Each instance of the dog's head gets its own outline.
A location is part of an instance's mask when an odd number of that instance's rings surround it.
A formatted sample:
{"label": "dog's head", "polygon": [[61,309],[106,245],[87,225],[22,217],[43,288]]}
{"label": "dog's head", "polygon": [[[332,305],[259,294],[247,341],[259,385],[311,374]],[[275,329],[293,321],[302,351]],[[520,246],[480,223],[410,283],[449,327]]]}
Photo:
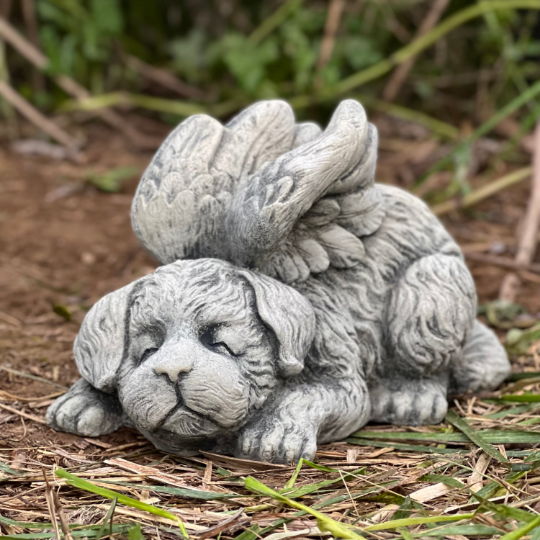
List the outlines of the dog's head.
{"label": "dog's head", "polygon": [[152,274],[108,295],[98,302],[87,315],[75,343],[75,358],[82,376],[95,387],[106,392],[117,392],[125,412],[140,431],[162,449],[177,453],[191,453],[217,440],[225,439],[242,427],[262,407],[279,381],[298,374],[303,369],[305,357],[311,344],[315,327],[314,314],[308,301],[292,288],[265,276],[213,259],[181,261],[159,268]]}

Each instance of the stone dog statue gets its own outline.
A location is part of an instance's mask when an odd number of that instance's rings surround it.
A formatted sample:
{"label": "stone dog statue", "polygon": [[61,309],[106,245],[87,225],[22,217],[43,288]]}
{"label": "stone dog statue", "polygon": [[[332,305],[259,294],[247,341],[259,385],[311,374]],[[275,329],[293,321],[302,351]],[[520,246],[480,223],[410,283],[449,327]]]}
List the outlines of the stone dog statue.
{"label": "stone dog statue", "polygon": [[238,457],[284,463],[314,457],[317,443],[339,440],[371,421],[411,425],[440,423],[447,411],[447,393],[495,389],[509,373],[509,361],[496,336],[476,319],[476,288],[457,245],[422,201],[395,187],[374,183],[377,135],[357,101],[342,101],[324,132],[313,123],[296,124],[291,108],[284,101],[262,101],[245,110],[225,126],[205,115],[191,116],[173,131],[152,160],[141,181],[132,205],[132,227],[142,243],[165,266],[100,300],[87,314],[73,349],[82,378],[49,408],[46,419],[53,428],[86,436],[104,435],[124,425],[133,425],[161,450],[190,456],[200,449],[233,454]]}

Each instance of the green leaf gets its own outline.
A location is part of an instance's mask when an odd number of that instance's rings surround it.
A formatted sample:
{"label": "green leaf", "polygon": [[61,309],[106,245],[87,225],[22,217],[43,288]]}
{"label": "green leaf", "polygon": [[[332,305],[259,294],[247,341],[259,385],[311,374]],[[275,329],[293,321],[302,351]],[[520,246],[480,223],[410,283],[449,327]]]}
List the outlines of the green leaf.
{"label": "green leaf", "polygon": [[63,318],[67,321],[71,321],[72,317],[71,313],[66,306],[59,304],[54,304],[53,307],[53,312]]}
{"label": "green leaf", "polygon": [[116,193],[121,190],[123,182],[128,179],[138,175],[139,171],[137,168],[131,167],[117,167],[119,168],[112,169],[103,174],[96,174],[91,172],[87,173],[86,181],[102,191],[112,193]]}
{"label": "green leaf", "polygon": [[93,23],[100,32],[111,34],[119,34],[123,29],[124,24],[122,10],[118,0],[91,0],[90,5]]}

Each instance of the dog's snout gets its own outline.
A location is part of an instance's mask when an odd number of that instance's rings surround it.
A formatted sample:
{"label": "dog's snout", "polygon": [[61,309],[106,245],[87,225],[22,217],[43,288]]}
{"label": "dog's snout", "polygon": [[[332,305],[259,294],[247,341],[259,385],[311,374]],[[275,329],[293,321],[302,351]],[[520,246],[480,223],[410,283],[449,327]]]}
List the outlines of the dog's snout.
{"label": "dog's snout", "polygon": [[154,369],[155,373],[159,375],[164,374],[168,377],[173,384],[176,384],[180,375],[181,374],[190,372],[192,368],[192,361],[188,358],[166,358],[159,362]]}

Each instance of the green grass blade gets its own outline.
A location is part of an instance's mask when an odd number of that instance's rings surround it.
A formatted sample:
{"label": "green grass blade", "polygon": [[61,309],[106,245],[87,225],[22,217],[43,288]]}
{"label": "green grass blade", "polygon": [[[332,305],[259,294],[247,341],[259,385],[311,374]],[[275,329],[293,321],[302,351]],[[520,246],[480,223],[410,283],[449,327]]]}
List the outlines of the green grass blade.
{"label": "green grass blade", "polygon": [[540,93],[540,80],[527,89],[509,103],[504,106],[485,122],[481,125],[468,137],[451,151],[438,161],[420,178],[416,182],[414,187],[420,186],[429,175],[439,170],[450,163],[455,156],[462,152],[480,138],[489,132],[502,121],[524,105],[537,97]]}
{"label": "green grass blade", "polygon": [[129,529],[128,534],[128,539],[131,540],[145,540],[145,537],[143,536],[140,524],[135,525]]}
{"label": "green grass blade", "polygon": [[[465,434],[459,432],[451,433],[428,433],[406,432],[387,432],[365,431],[359,431],[351,434],[351,438],[397,440],[419,441],[437,443],[450,443],[455,442],[466,443],[471,441]],[[539,434],[530,431],[509,429],[507,430],[483,430],[476,432],[487,442],[493,444],[524,443],[533,444],[538,442]],[[444,453],[456,452],[455,450],[444,451]],[[409,445],[414,448],[417,445]],[[431,448],[418,446],[420,448]],[[433,450],[439,450],[434,447]]]}
{"label": "green grass blade", "polygon": [[439,448],[422,445],[412,445],[397,443],[383,442],[374,440],[359,438],[346,438],[346,443],[364,446],[369,446],[385,448],[393,448],[397,450],[426,453],[439,454],[454,454],[464,450],[454,449]]}
{"label": "green grass blade", "polygon": [[457,415],[454,411],[451,410],[447,412],[446,420],[458,429],[487,454],[502,463],[507,463],[508,459],[503,456],[498,450],[484,439],[478,432],[473,430],[466,421]]}
{"label": "green grass blade", "polygon": [[540,9],[540,5],[537,0],[496,0],[492,1],[486,1],[463,9],[447,18],[430,31],[419,37],[384,60],[342,80],[331,90],[321,95],[310,98],[310,96],[298,96],[289,100],[292,106],[298,108],[307,107],[317,102],[331,100],[338,96],[349,92],[388,73],[396,66],[408,60],[426,49],[452,30],[469,21],[490,12],[513,9]]}
{"label": "green grass blade", "polygon": [[284,487],[284,491],[285,490],[293,488],[303,464],[303,458],[300,458],[296,467],[296,468],[291,477],[287,482]]}
{"label": "green grass blade", "polygon": [[24,476],[26,473],[12,469],[8,465],[3,463],[4,462],[0,462],[0,471],[1,471],[14,475],[20,476]]}
{"label": "green grass blade", "polygon": [[514,382],[530,378],[535,378],[540,377],[540,372],[525,372],[521,373],[515,373],[510,375],[506,380],[506,382]]}
{"label": "green grass blade", "polygon": [[471,492],[472,497],[476,499],[481,503],[481,507],[493,512],[503,518],[507,518],[526,523],[529,523],[535,519],[535,515],[519,508],[512,507],[502,504],[496,504],[478,495],[478,493]]}
{"label": "green grass blade", "polygon": [[503,418],[510,415],[520,415],[535,409],[539,407],[539,405],[533,404],[528,404],[526,405],[521,405],[508,409],[502,410],[498,412],[484,415],[484,418],[495,419]]}
{"label": "green grass blade", "polygon": [[35,529],[52,529],[53,526],[52,523],[37,523],[21,522],[7,518],[1,515],[0,516],[0,522],[7,525],[14,526],[22,528]]}
{"label": "green grass blade", "polygon": [[56,476],[60,477],[65,479],[67,483],[73,486],[102,496],[109,499],[117,499],[119,503],[163,517],[170,519],[177,523],[183,534],[187,538],[188,536],[182,521],[175,515],[162,509],[142,502],[127,496],[105,488],[99,487],[70,473],[60,468],[55,471]]}
{"label": "green grass blade", "polygon": [[505,395],[500,398],[503,401],[513,402],[534,403],[540,403],[540,394],[525,394],[521,395]]}
{"label": "green grass blade", "polygon": [[114,498],[111,503],[109,508],[103,520],[103,522],[97,534],[97,538],[101,538],[106,535],[107,529],[112,530],[112,521],[117,502],[117,498]]}
{"label": "green grass blade", "polygon": [[317,521],[320,530],[330,532],[334,537],[349,539],[358,539],[365,540],[364,537],[356,533],[345,524],[338,522],[326,515],[305,505],[284,496],[268,487],[252,477],[247,477],[245,483],[245,487],[250,490],[272,498],[278,501],[303,511],[315,517]]}
{"label": "green grass blade", "polygon": [[[205,500],[214,500],[235,498],[242,497],[242,495],[225,493],[220,493],[191,489],[168,486],[163,486],[145,485],[144,488],[150,491],[153,491],[157,493],[164,493],[181,497]],[[121,486],[137,488],[140,488],[140,484],[129,483],[125,482],[119,482],[112,480],[104,480],[100,479],[100,483],[109,483]]]}
{"label": "green grass blade", "polygon": [[301,497],[318,490],[354,477],[354,476],[362,473],[366,468],[360,468],[360,469],[346,473],[345,473],[344,477],[339,477],[334,479],[324,480],[316,483],[308,484],[302,486],[298,488],[288,492],[285,491],[285,489],[280,491],[281,494],[285,495],[290,498],[297,498]]}
{"label": "green grass blade", "polygon": [[377,531],[395,529],[401,527],[407,527],[425,524],[439,523],[446,522],[458,521],[466,519],[472,519],[475,513],[465,513],[467,514],[462,514],[442,516],[417,517],[393,520],[373,525],[368,526],[363,529],[366,531]]}
{"label": "green grass blade", "polygon": [[[42,532],[40,533],[25,533],[6,535],[0,535],[0,540],[34,540],[55,538],[55,532]],[[86,538],[99,539],[96,526],[89,526],[79,530],[71,530],[72,537],[77,538]],[[112,528],[112,534],[126,534],[132,526],[132,524],[127,525],[114,525]],[[52,523],[48,525],[52,528]]]}
{"label": "green grass blade", "polygon": [[533,520],[519,528],[501,537],[500,540],[517,540],[521,538],[531,531],[535,529],[540,527],[540,515]]}
{"label": "green grass blade", "polygon": [[454,477],[434,474],[428,474],[421,478],[422,481],[430,482],[435,483],[442,483],[451,487],[461,489],[467,487],[463,483]]}
{"label": "green grass blade", "polygon": [[495,535],[500,535],[502,531],[494,527],[474,524],[472,525],[467,525],[449,526],[426,531],[413,535],[416,537],[431,537],[431,536],[443,538],[453,535],[459,535],[466,538],[470,538],[472,536],[483,536],[492,537]]}

